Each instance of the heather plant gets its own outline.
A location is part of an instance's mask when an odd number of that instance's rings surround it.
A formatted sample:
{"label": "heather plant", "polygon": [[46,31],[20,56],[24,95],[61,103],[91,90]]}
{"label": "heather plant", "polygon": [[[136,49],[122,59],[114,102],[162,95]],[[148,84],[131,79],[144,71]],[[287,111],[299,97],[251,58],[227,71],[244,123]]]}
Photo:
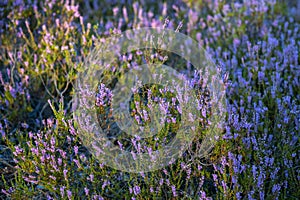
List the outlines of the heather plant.
{"label": "heather plant", "polygon": [[[299,24],[298,18],[291,10],[299,9],[282,1],[269,0],[233,1],[218,0],[180,1],[164,1],[161,5],[151,1],[134,1],[127,4],[122,1],[65,1],[61,0],[33,1],[9,1],[0,2],[0,84],[0,170],[1,174],[0,193],[4,199],[38,198],[57,199],[298,199],[300,195],[299,140],[300,107]],[[102,44],[111,36],[118,36],[123,30],[143,27],[156,27],[172,29],[187,34],[197,41],[208,53],[215,64],[222,72],[226,88],[226,119],[221,137],[215,138],[217,142],[206,157],[198,157],[197,153],[201,147],[209,117],[209,109],[203,111],[203,119],[195,131],[197,136],[183,155],[162,169],[150,172],[130,173],[115,169],[98,160],[83,143],[77,122],[73,119],[75,86],[78,75],[84,71],[85,61],[92,49]],[[132,117],[136,123],[146,124],[153,120],[148,117],[151,107],[156,105],[160,112],[168,114],[165,123],[165,128],[155,137],[144,139],[124,134],[116,135],[114,123],[104,123],[112,121],[111,104],[116,77],[122,83],[123,74],[144,63],[151,64],[165,64],[173,67],[181,73],[190,75],[191,81],[197,78],[190,63],[169,52],[147,49],[143,49],[119,56],[99,80],[99,85],[94,91],[99,125],[108,132],[116,148],[130,151],[133,157],[142,152],[151,153],[173,138],[180,123],[181,111],[175,93],[160,85],[136,86],[129,104]],[[200,84],[198,88],[199,107],[208,108],[211,101],[209,91]]]}

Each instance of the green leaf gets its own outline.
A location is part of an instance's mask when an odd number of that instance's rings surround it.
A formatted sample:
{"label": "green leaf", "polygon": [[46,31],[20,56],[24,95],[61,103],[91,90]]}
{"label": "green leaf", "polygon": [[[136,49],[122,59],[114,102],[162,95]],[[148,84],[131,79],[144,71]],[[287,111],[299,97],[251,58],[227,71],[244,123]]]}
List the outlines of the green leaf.
{"label": "green leaf", "polygon": [[9,91],[5,91],[5,96],[7,100],[8,100],[10,104],[13,104],[14,103],[14,99],[10,92]]}
{"label": "green leaf", "polygon": [[26,109],[28,112],[32,112],[33,110],[33,109],[30,105],[26,107]]}

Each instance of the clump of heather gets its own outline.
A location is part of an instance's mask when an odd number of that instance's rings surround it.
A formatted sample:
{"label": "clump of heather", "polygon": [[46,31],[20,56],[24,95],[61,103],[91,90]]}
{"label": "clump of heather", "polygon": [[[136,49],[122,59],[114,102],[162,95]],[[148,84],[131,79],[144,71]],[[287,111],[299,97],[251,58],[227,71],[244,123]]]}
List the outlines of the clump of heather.
{"label": "clump of heather", "polygon": [[[177,199],[299,199],[300,175],[299,161],[300,85],[299,47],[300,43],[299,5],[278,0],[226,1],[222,0],[186,1],[165,1],[161,4],[151,1],[135,1],[131,4],[115,1],[80,1],[48,0],[44,2],[38,1],[19,1],[7,0],[0,3],[0,170],[0,196],[7,199],[34,198],[61,199],[152,199],[156,198]],[[97,160],[83,143],[79,135],[78,125],[73,119],[73,107],[77,104],[73,100],[75,82],[84,65],[84,61],[93,47],[100,45],[111,35],[117,35],[126,29],[152,26],[173,29],[186,34],[198,41],[200,46],[204,47],[223,74],[223,80],[226,84],[226,121],[224,125],[222,135],[216,138],[217,143],[206,158],[197,157],[210,115],[210,110],[206,109],[210,104],[209,92],[200,86],[199,93],[199,104],[194,106],[202,113],[201,123],[195,130],[197,136],[181,157],[171,162],[165,168],[151,172],[129,173],[114,169]],[[98,113],[98,125],[107,131],[114,146],[124,151],[130,151],[133,158],[139,153],[147,153],[155,161],[155,151],[175,137],[182,112],[175,92],[158,85],[137,85],[132,89],[134,94],[129,103],[131,117],[136,124],[146,124],[154,121],[165,128],[152,138],[143,139],[137,136],[129,136],[117,130],[118,128],[113,122],[111,103],[114,96],[112,90],[115,85],[114,78],[122,79],[122,75],[142,64],[165,63],[195,80],[190,63],[167,52],[146,49],[127,53],[119,56],[105,73],[93,94]],[[163,118],[151,119],[148,115],[157,108]]]}

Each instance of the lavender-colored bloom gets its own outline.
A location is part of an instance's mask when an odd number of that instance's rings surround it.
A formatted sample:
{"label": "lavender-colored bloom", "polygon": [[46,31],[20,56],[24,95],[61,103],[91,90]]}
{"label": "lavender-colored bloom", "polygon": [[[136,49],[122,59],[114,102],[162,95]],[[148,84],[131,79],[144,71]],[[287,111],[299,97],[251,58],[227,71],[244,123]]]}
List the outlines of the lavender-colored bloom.
{"label": "lavender-colored bloom", "polygon": [[150,193],[154,193],[154,191],[153,187],[150,187]]}
{"label": "lavender-colored bloom", "polygon": [[202,199],[206,199],[206,195],[205,191],[200,191],[201,200]]}
{"label": "lavender-colored bloom", "polygon": [[65,180],[67,180],[67,174],[68,170],[66,169],[64,169],[63,172]]}
{"label": "lavender-colored bloom", "polygon": [[109,186],[110,182],[106,180],[105,180],[102,185],[102,189],[104,189],[108,184]]}
{"label": "lavender-colored bloom", "polygon": [[78,146],[74,146],[74,152],[76,156],[78,153]]}
{"label": "lavender-colored bloom", "polygon": [[86,197],[87,196],[89,195],[89,189],[85,187],[84,189]]}
{"label": "lavender-colored bloom", "polygon": [[113,96],[112,91],[103,84],[101,83],[98,87],[98,93],[96,95],[96,106],[107,106],[105,105],[110,104]]}
{"label": "lavender-colored bloom", "polygon": [[136,159],[136,155],[132,150],[131,152],[132,156],[135,161]]}
{"label": "lavender-colored bloom", "polygon": [[68,199],[72,199],[72,192],[69,190],[67,190],[67,193]]}
{"label": "lavender-colored bloom", "polygon": [[163,185],[164,179],[160,179],[159,184],[162,185]]}
{"label": "lavender-colored bloom", "polygon": [[176,188],[173,184],[171,187],[173,195],[175,198],[177,196],[176,189]]}
{"label": "lavender-colored bloom", "polygon": [[133,187],[133,191],[135,195],[141,194],[140,193],[141,191],[139,186],[137,185]]}
{"label": "lavender-colored bloom", "polygon": [[212,174],[214,182],[215,181],[216,183],[217,179],[217,174]]}
{"label": "lavender-colored bloom", "polygon": [[170,183],[169,179],[166,179],[166,183],[169,187]]}
{"label": "lavender-colored bloom", "polygon": [[88,180],[91,180],[89,181],[94,182],[94,175],[92,174],[90,174],[88,178]]}
{"label": "lavender-colored bloom", "polygon": [[64,194],[65,189],[65,186],[61,186],[63,187],[60,187],[60,193],[63,199],[65,192]]}
{"label": "lavender-colored bloom", "polygon": [[242,198],[241,195],[241,193],[239,192],[236,193],[236,198],[239,200]]}
{"label": "lavender-colored bloom", "polygon": [[264,199],[265,197],[264,191],[260,191],[259,193],[260,199]]}
{"label": "lavender-colored bloom", "polygon": [[78,168],[81,168],[81,166],[78,160],[76,159],[73,160]]}

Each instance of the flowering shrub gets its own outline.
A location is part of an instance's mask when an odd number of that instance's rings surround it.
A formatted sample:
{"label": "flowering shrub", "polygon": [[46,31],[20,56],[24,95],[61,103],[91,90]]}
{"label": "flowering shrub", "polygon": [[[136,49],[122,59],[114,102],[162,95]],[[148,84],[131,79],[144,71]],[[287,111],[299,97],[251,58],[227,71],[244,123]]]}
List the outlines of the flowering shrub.
{"label": "flowering shrub", "polygon": [[[299,60],[300,30],[299,17],[295,11],[300,7],[277,0],[227,1],[223,0],[181,1],[165,1],[159,4],[154,1],[136,1],[126,4],[122,1],[96,1],[82,0],[77,2],[60,0],[32,1],[20,0],[7,0],[0,3],[0,152],[0,196],[7,199],[36,198],[59,199],[262,199],[296,199],[300,197],[299,138],[300,110],[300,69]],[[195,156],[201,145],[203,129],[208,121],[199,124],[199,133],[189,149],[182,156],[163,169],[146,173],[129,173],[116,170],[95,159],[83,144],[72,116],[72,97],[77,74],[83,70],[84,61],[93,47],[97,46],[109,36],[118,34],[126,29],[150,26],[173,29],[186,34],[197,40],[207,51],[215,63],[221,68],[226,84],[226,120],[223,133],[207,158],[200,158]],[[177,125],[180,121],[181,110],[172,91],[160,86],[150,85],[146,87],[136,87],[130,102],[130,112],[137,123],[145,124],[152,120],[148,116],[152,103],[156,102],[161,113],[167,116],[163,122],[168,129],[156,137],[143,141],[137,137],[126,137],[109,132],[114,139],[117,148],[131,150],[133,158],[137,153],[146,152],[151,153],[163,143],[167,143],[176,133]],[[165,52],[154,52],[146,50],[120,56],[115,64],[126,71],[143,62],[164,62],[170,65],[176,63],[181,65],[178,71],[185,72],[191,67],[185,61],[174,56],[174,60],[164,60]],[[102,82],[96,90],[95,104],[98,108],[100,127],[112,130],[117,127],[108,127],[104,122],[111,117],[110,106],[113,95],[110,89],[114,86]],[[209,105],[209,92],[205,93],[201,90],[203,105]],[[118,70],[111,70],[104,75],[109,79],[114,76],[121,76]],[[203,119],[209,118],[209,109],[203,111]]]}

